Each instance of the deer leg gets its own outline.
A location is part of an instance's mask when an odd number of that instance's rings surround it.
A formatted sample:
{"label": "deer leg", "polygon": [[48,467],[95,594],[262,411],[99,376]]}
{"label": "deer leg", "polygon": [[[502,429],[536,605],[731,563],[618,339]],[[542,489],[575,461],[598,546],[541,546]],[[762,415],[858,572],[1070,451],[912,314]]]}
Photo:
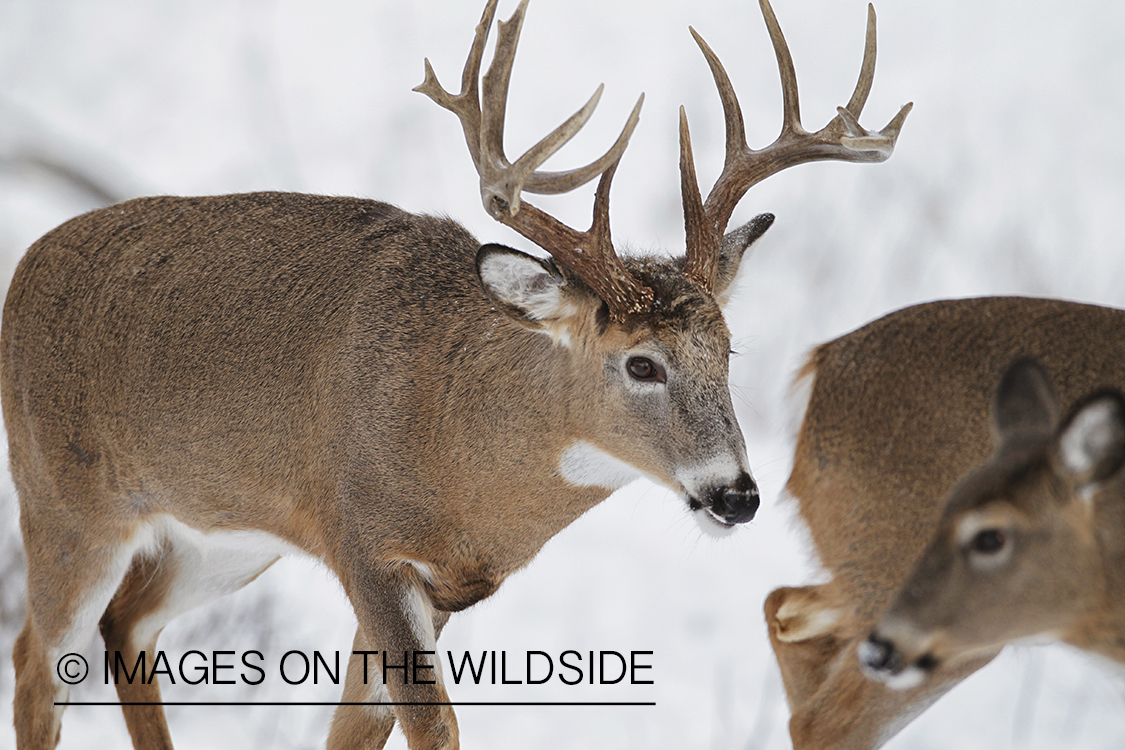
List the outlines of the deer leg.
{"label": "deer leg", "polygon": [[846,609],[836,604],[831,594],[831,584],[820,586],[776,589],[768,596],[764,607],[770,640],[779,666],[790,706],[801,705],[818,689],[825,679],[828,666],[834,661],[847,642],[842,636]]}
{"label": "deer leg", "polygon": [[[363,705],[340,705],[335,711],[326,750],[353,748],[357,750],[380,750],[384,746],[395,724],[395,715],[391,706],[377,704],[389,704],[391,700],[379,670],[378,653],[374,657],[353,654],[349,661],[341,704],[367,704]],[[357,627],[353,643],[353,652],[372,651],[361,627]]]}
{"label": "deer leg", "polygon": [[[364,669],[364,656],[353,655],[349,662],[341,704],[334,713],[332,728],[328,743],[328,750],[339,747],[360,748],[367,750],[378,750],[384,746],[394,726],[395,717],[390,706],[381,707],[376,705],[346,705],[359,703],[370,704],[387,703],[391,700],[374,661],[368,658],[366,673]],[[450,617],[449,612],[435,611],[433,624],[436,641]],[[357,628],[353,643],[353,652],[371,651],[361,628]]]}
{"label": "deer leg", "polygon": [[[355,575],[351,580],[357,583],[349,593],[356,610],[359,627],[355,643],[369,646],[359,650],[374,652],[366,657],[368,685],[363,685],[363,661],[356,656],[350,661],[344,694],[346,703],[359,695],[362,700],[412,705],[394,705],[393,716],[401,726],[411,750],[456,750],[459,746],[456,718],[446,695],[437,654],[425,655],[416,652],[436,652],[436,626],[443,626],[447,618],[433,608],[428,597],[413,577],[400,571],[385,571]],[[389,734],[394,722],[382,710],[369,707],[343,706],[336,712],[328,742],[329,750],[347,747],[380,748]]]}
{"label": "deer leg", "polygon": [[[59,741],[62,714],[71,686],[63,677],[73,680],[80,675],[73,662],[69,666],[59,663],[68,655],[82,653],[92,637],[99,617],[127,572],[132,558],[146,539],[136,529],[108,528],[97,520],[41,510],[60,507],[61,503],[35,502],[24,493],[21,497],[21,522],[28,561],[28,609],[25,625],[16,641],[13,655],[16,677],[14,712],[17,746],[23,750],[38,750],[55,747]],[[51,534],[39,534],[37,529],[51,529]]]}
{"label": "deer leg", "polygon": [[[155,656],[156,634],[138,639],[133,631],[138,619],[160,605],[167,593],[169,576],[162,571],[168,555],[163,550],[157,556],[138,558],[130,569],[99,623],[109,659],[120,658],[126,669],[134,669],[142,652],[146,653],[145,669],[153,669]],[[122,710],[134,747],[138,750],[158,749],[171,750],[172,743],[163,709],[161,705],[123,705]],[[121,703],[159,704],[161,700],[160,688],[155,678],[148,682],[143,668],[132,681],[119,678],[115,669],[115,687]]]}

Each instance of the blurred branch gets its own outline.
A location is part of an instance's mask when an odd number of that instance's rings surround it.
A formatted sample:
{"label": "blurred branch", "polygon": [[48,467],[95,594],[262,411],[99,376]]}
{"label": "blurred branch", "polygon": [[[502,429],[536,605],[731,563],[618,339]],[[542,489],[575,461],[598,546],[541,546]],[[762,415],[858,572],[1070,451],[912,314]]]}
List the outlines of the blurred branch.
{"label": "blurred branch", "polygon": [[128,196],[95,174],[72,162],[45,152],[24,152],[11,156],[0,156],[0,169],[11,172],[38,171],[60,180],[102,205],[110,205],[125,200]]}

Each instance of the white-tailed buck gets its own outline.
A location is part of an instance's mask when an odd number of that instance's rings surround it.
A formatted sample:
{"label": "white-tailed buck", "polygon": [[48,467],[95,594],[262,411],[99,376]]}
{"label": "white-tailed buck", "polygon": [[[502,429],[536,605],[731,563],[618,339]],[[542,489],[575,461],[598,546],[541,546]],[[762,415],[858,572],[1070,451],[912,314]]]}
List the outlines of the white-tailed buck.
{"label": "white-tailed buck", "polygon": [[[732,211],[749,186],[788,166],[821,158],[874,163],[890,156],[907,107],[882,132],[866,132],[856,121],[870,88],[874,59],[873,18],[860,82],[848,105],[819,133],[801,129],[791,60],[769,4],[761,0],[784,80],[785,123],[777,143],[758,152],[747,147],[737,98],[718,59],[696,35],[716,80],[727,119],[726,166],[704,202],[697,186],[686,122],[681,109],[681,170],[688,251],[683,258],[619,258],[610,240],[609,184],[638,118],[640,101],[609,153],[587,167],[556,174],[536,170],[589,119],[598,97],[512,164],[502,146],[508,81],[526,3],[500,28],[496,53],[478,94],[478,72],[497,1],[489,0],[455,96],[442,89],[429,66],[419,90],[458,115],[479,176],[485,209],[554,256],[548,261],[475,239],[456,223],[365,200],[278,193],[134,200],[78,217],[38,240],[21,262],[7,296],[0,340],[0,385],[28,562],[28,615],[15,649],[15,723],[21,749],[55,745],[68,688],[55,673],[60,656],[83,649],[97,623],[108,647],[132,664],[175,615],[247,584],[287,551],[320,558],[338,577],[359,618],[354,648],[394,655],[431,650],[448,616],[490,595],[560,530],[622,485],[643,474],[677,491],[703,527],[720,533],[751,519],[760,503],[728,392],[729,334],[720,310],[747,247],[770,226],[765,214],[723,238]],[[457,747],[457,725],[437,668],[433,685],[405,681],[398,671],[364,685],[362,659],[350,661],[343,700],[371,704],[337,709],[328,747],[381,747],[398,719],[412,749]],[[171,747],[157,684],[120,682],[117,689],[135,747]],[[576,232],[521,199],[521,194],[567,192],[599,176],[591,229]]]}
{"label": "white-tailed buck", "polygon": [[[1054,376],[1061,403],[1074,403],[1099,387],[1125,387],[1125,311],[1058,300],[1000,297],[937,302],[904,308],[814,350],[804,369],[808,398],[787,490],[796,498],[820,560],[832,579],[824,585],[777,589],[766,599],[766,616],[792,712],[790,728],[795,748],[868,749],[878,747],[959,681],[990,661],[1002,649],[1004,639],[988,640],[949,659],[937,646],[914,657],[914,666],[926,671],[926,680],[873,680],[864,676],[857,651],[902,591],[924,590],[907,581],[940,530],[948,493],[971,470],[987,462],[985,473],[1011,458],[1003,449],[991,460],[993,438],[990,416],[993,393],[1008,365],[1019,356],[1034,356]],[[862,649],[869,662],[879,656],[870,644]],[[1024,413],[1001,424],[1027,420]],[[981,538],[982,548],[998,540]]]}
{"label": "white-tailed buck", "polygon": [[922,686],[939,667],[990,654],[1016,639],[1059,640],[1125,663],[1125,488],[1120,471],[1125,461],[1125,398],[1116,390],[1097,391],[1080,401],[1060,424],[1058,403],[1046,374],[1033,360],[1021,359],[1008,368],[997,391],[993,415],[996,441],[992,456],[960,481],[948,498],[936,535],[887,613],[857,651],[866,673],[896,688]]}

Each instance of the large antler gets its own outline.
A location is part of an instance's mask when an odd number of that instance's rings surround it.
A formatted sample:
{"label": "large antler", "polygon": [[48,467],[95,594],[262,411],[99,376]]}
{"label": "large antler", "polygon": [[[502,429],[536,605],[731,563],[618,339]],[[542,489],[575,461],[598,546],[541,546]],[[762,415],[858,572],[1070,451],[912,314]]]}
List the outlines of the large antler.
{"label": "large antler", "polygon": [[[643,99],[642,93],[618,139],[603,157],[584,167],[563,172],[535,171],[539,166],[577,133],[593,113],[604,87],[600,85],[587,104],[512,164],[503,153],[503,131],[510,74],[528,0],[524,0],[508,22],[498,24],[498,40],[493,60],[483,79],[483,104],[478,97],[478,78],[484,49],[498,0],[488,0],[463,72],[461,94],[451,94],[440,85],[427,58],[424,82],[415,89],[459,116],[473,161],[480,176],[481,196],[487,213],[534,242],[575,273],[605,301],[615,319],[650,309],[653,292],[630,274],[616,254],[611,243],[608,212],[609,190],[612,176],[637,123]],[[590,229],[581,233],[521,200],[520,192],[551,194],[571,191],[600,175]]]}
{"label": "large antler", "polygon": [[811,134],[803,128],[800,119],[797,83],[790,51],[768,0],[759,0],[777,58],[783,93],[783,123],[781,133],[772,144],[760,150],[752,150],[747,146],[741,109],[729,78],[717,56],[694,29],[689,29],[709,64],[723,105],[726,123],[726,156],[723,170],[704,203],[697,183],[685,110],[680,109],[681,187],[687,237],[685,272],[693,282],[709,292],[714,289],[721,239],[734,208],[749,188],[785,168],[806,162],[829,159],[856,162],[882,162],[891,155],[902,124],[913,105],[907,103],[881,132],[868,132],[857,122],[871,89],[876,58],[876,19],[873,6],[869,4],[865,51],[858,83],[846,107],[837,108],[838,115],[819,131]]}

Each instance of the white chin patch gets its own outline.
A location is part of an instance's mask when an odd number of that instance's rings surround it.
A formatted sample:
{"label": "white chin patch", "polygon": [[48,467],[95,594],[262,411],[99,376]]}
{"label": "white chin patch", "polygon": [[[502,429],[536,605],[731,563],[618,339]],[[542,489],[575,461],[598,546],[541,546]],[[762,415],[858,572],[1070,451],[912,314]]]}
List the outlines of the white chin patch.
{"label": "white chin patch", "polygon": [[706,535],[713,538],[725,538],[730,536],[737,530],[737,526],[727,524],[719,519],[708,509],[692,510],[692,516],[696,522],[701,531]]}
{"label": "white chin patch", "polygon": [[926,672],[915,666],[910,666],[905,668],[897,674],[880,673],[876,675],[877,679],[892,689],[902,691],[909,690],[918,686],[923,682],[926,676]]}

